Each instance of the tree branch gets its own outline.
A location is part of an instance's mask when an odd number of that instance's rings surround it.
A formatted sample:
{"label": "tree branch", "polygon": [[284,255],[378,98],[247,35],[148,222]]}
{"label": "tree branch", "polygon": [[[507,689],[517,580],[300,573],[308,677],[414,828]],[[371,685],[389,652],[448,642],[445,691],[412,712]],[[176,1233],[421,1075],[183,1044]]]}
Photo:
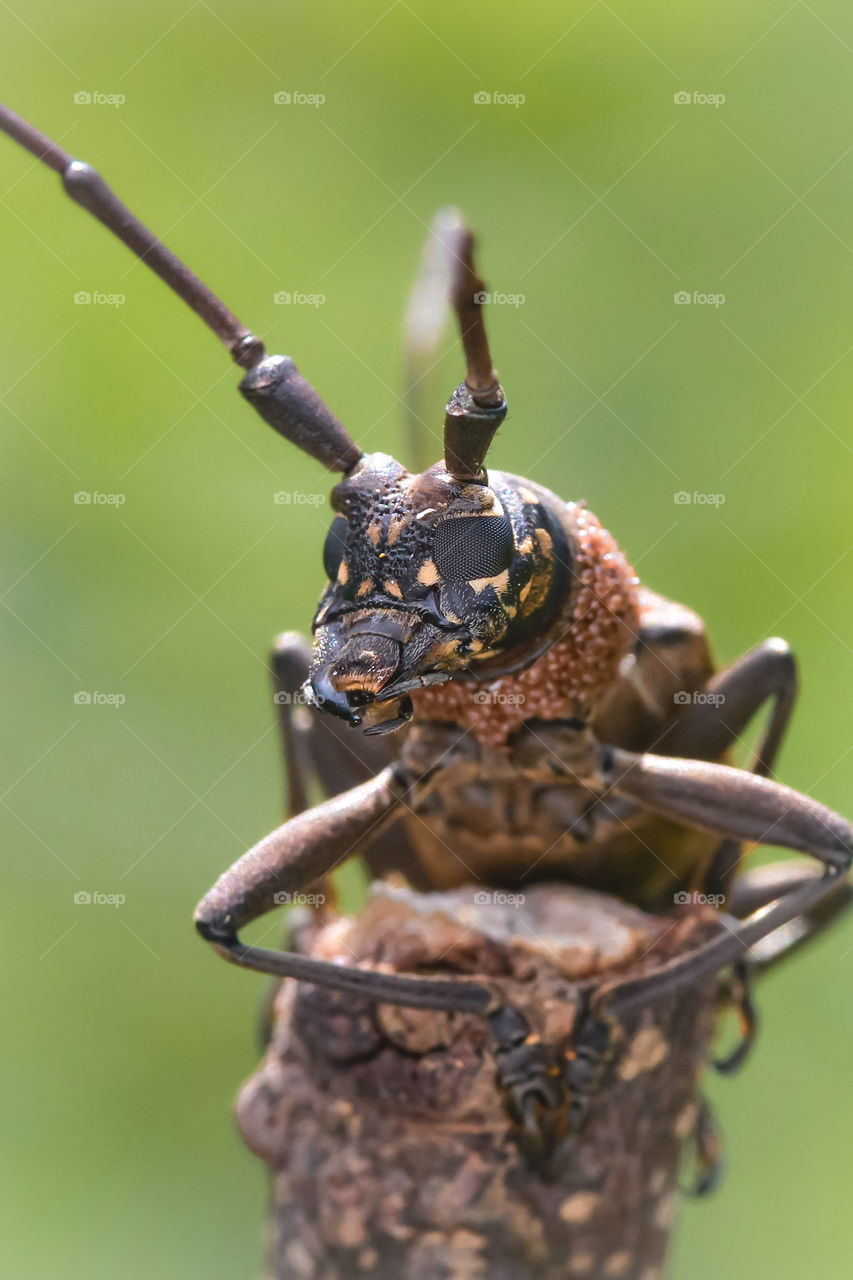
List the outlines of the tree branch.
{"label": "tree branch", "polygon": [[[280,1280],[563,1280],[572,1277],[655,1280],[661,1269],[678,1203],[677,1178],[683,1150],[700,1112],[696,1093],[713,1029],[718,980],[712,978],[630,1015],[618,1031],[614,1056],[581,1136],[562,1143],[551,1184],[528,1170],[510,1137],[483,1019],[361,1004],[325,990],[285,983],[276,1002],[272,1040],[265,1060],[240,1094],[237,1117],[248,1146],[269,1164],[273,1178],[269,1275]],[[716,927],[709,908],[686,908],[675,918],[650,916],[607,897],[561,885],[533,886],[521,904],[476,901],[472,889],[429,895],[381,884],[360,917],[321,922],[316,917],[300,929],[300,947],[313,955],[352,964],[356,959],[397,971],[475,974],[503,989],[546,1043],[567,1047],[581,984],[598,977],[640,973],[704,939]]]}

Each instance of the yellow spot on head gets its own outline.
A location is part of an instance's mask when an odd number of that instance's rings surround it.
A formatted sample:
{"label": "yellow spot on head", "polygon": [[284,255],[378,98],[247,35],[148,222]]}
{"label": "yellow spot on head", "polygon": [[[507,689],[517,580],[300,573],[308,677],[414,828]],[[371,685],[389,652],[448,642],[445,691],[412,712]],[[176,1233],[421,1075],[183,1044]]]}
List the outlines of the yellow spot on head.
{"label": "yellow spot on head", "polygon": [[539,499],[536,494],[532,492],[528,487],[521,486],[518,491],[521,498],[527,504],[538,504]]}
{"label": "yellow spot on head", "polygon": [[427,559],[421,566],[418,571],[417,580],[421,585],[430,586],[435,585],[439,580],[439,575],[437,567],[432,559]]}
{"label": "yellow spot on head", "polygon": [[387,536],[387,541],[389,546],[393,546],[397,540],[406,522],[403,517],[396,515],[392,515],[389,524]]}
{"label": "yellow spot on head", "polygon": [[478,595],[486,586],[492,586],[499,594],[508,587],[509,577],[508,569],[503,572],[493,577],[488,577],[470,580],[468,584]]}
{"label": "yellow spot on head", "polygon": [[528,534],[519,545],[518,548],[519,553],[526,555],[531,554],[534,548],[534,544],[532,536]]}
{"label": "yellow spot on head", "polygon": [[337,582],[344,586],[348,581],[349,575],[349,569],[346,561],[342,560],[339,566],[337,576]]}
{"label": "yellow spot on head", "polygon": [[536,528],[536,537],[542,554],[546,556],[550,556],[553,546],[553,540],[547,530],[543,528]]}

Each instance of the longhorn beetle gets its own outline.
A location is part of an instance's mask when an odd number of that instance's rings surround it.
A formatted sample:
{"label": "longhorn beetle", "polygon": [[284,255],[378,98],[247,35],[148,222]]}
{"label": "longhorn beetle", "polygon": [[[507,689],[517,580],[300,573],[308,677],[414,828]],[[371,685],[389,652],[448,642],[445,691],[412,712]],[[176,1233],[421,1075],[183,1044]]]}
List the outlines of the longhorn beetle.
{"label": "longhorn beetle", "polygon": [[[279,639],[273,657],[290,783],[291,816],[223,874],[196,909],[197,931],[227,960],[245,968],[414,1008],[482,1014],[488,1021],[507,1108],[529,1160],[544,1168],[554,1133],[580,1123],[610,1050],[610,1030],[620,1014],[710,973],[734,969],[745,1039],[726,1066],[740,1062],[754,1030],[746,976],[822,927],[848,900],[853,831],[843,817],[769,778],[791,715],[797,686],[794,658],[784,641],[766,640],[723,671],[715,671],[703,622],[695,613],[643,587],[611,536],[582,503],[566,502],[535,482],[484,467],[488,448],[508,409],[490,354],[483,317],[484,286],[473,265],[473,237],[454,216],[439,217],[420,294],[426,314],[439,281],[448,279],[467,369],[445,409],[443,461],[415,474],[384,453],[365,454],[287,356],[274,355],[121,203],[97,172],[2,106],[0,128],[60,175],[65,192],[107,226],[203,319],[243,370],[240,393],[271,427],[340,477],[330,496],[334,514],[322,554],[328,581],[313,622],[313,649],[292,634]],[[405,866],[417,886],[447,889],[476,879],[508,888],[528,874],[586,885],[658,912],[688,891],[725,892],[731,909],[712,938],[637,979],[614,979],[596,991],[577,1022],[573,1058],[564,1079],[555,1079],[520,1010],[503,1006],[489,985],[461,978],[387,974],[244,944],[238,930],[326,874],[359,849],[374,872]],[[776,844],[817,858],[822,870],[785,865],[732,880],[743,842]],[[756,712],[770,700],[771,712],[749,771],[725,764],[729,749]],[[316,711],[308,730],[295,720],[289,698],[302,688]],[[332,797],[307,809],[308,760]],[[366,735],[359,753],[347,749],[346,726]]]}

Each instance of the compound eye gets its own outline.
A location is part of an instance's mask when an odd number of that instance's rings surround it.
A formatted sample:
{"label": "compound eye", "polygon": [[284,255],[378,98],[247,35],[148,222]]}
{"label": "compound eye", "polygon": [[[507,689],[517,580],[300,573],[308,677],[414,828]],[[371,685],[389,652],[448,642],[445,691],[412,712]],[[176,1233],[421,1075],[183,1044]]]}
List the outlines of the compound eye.
{"label": "compound eye", "polygon": [[338,516],[334,520],[327,534],[323,550],[323,563],[326,574],[330,581],[335,581],[344,554],[348,524],[344,517]]}
{"label": "compound eye", "polygon": [[450,517],[440,523],[435,532],[433,557],[440,576],[447,582],[457,582],[494,577],[508,568],[513,560],[515,549],[511,520],[506,516],[485,515]]}

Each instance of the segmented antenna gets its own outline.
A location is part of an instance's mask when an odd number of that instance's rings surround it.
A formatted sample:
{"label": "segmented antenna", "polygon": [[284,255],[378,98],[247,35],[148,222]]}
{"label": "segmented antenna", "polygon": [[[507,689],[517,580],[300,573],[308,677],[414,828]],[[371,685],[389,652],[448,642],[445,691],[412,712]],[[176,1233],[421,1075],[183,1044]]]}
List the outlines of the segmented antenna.
{"label": "segmented antenna", "polygon": [[439,359],[442,341],[446,339],[450,306],[460,265],[463,240],[466,230],[460,212],[454,208],[440,208],[432,219],[404,319],[403,404],[406,453],[405,461],[412,470],[423,471],[434,461],[432,435],[442,438],[437,430],[433,430],[429,403],[434,381],[428,376]]}
{"label": "segmented antenna", "polygon": [[333,471],[349,471],[362,455],[344,427],[300,373],[289,356],[267,356],[262,341],[235,317],[225,304],[126,207],[94,168],[77,160],[46,135],[0,103],[0,129],[61,176],[65,192],[117,236],[191,308],[225,345],[237,365],[248,371],[240,385],[241,392],[270,426]]}
{"label": "segmented antenna", "polygon": [[451,301],[457,317],[467,367],[466,380],[455,390],[446,407],[444,438],[445,464],[449,473],[459,481],[486,483],[484,463],[489,446],[507,411],[506,399],[492,362],[483,313],[483,307],[488,297],[485,286],[474,266],[474,235],[463,226],[459,233],[455,278]]}

